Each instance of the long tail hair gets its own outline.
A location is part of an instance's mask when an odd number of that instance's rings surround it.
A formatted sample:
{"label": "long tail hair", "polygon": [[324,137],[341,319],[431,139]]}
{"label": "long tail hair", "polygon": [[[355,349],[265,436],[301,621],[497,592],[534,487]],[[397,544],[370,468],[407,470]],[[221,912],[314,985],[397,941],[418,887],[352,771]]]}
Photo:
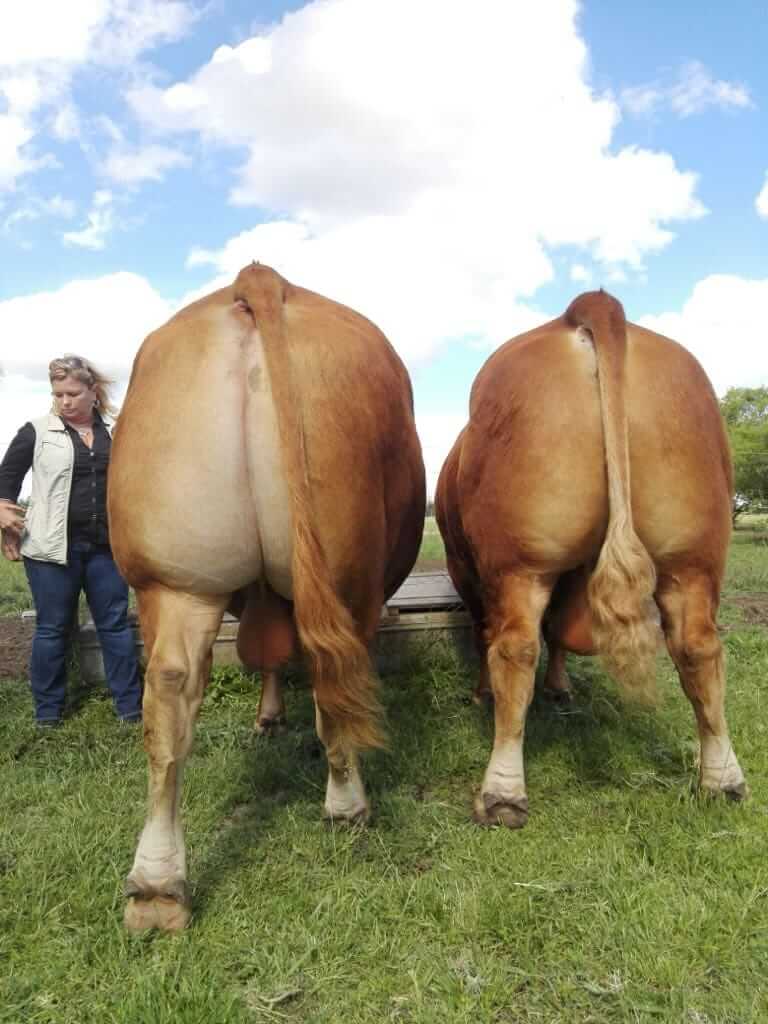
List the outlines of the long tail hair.
{"label": "long tail hair", "polygon": [[253,263],[239,273],[234,286],[234,297],[247,306],[261,335],[277,414],[283,458],[290,496],[294,530],[292,567],[294,612],[299,639],[310,663],[315,696],[319,708],[333,720],[340,739],[359,748],[382,746],[384,742],[380,724],[381,710],[367,648],[358,635],[351,615],[334,590],[326,557],[316,529],[309,484],[306,445],[300,400],[293,374],[289,341],[284,331],[283,308],[292,286],[269,267]]}
{"label": "long tail hair", "polygon": [[625,396],[625,376],[627,337],[624,310],[619,302],[602,291],[581,294],[565,312],[565,323],[590,331],[596,353],[608,488],[609,515],[606,535],[597,563],[588,583],[587,594],[593,618],[593,633],[597,648],[611,673],[627,692],[640,700],[651,702],[656,696],[656,655],[659,635],[653,600],[656,583],[655,566],[635,531],[632,514],[628,430]]}

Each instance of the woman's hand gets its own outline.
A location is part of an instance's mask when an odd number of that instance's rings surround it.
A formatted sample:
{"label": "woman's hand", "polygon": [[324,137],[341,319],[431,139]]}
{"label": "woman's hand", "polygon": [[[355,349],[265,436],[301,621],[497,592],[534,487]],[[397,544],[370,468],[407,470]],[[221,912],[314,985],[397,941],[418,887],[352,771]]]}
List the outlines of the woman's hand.
{"label": "woman's hand", "polygon": [[24,525],[24,509],[10,501],[4,500],[0,500],[0,529],[13,531],[19,534],[22,532]]}
{"label": "woman's hand", "polygon": [[21,536],[24,525],[24,509],[12,502],[5,500],[0,500],[0,550],[5,558],[11,561],[21,561]]}
{"label": "woman's hand", "polygon": [[10,561],[21,561],[21,537],[20,533],[14,530],[8,528],[0,531],[0,550],[3,556]]}

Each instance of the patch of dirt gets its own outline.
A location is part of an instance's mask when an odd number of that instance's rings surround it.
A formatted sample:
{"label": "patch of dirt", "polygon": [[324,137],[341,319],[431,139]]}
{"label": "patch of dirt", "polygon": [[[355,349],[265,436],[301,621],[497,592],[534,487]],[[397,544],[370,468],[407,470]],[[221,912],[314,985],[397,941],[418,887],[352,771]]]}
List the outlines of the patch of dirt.
{"label": "patch of dirt", "polygon": [[768,594],[761,593],[754,594],[728,595],[727,602],[737,607],[744,621],[749,624],[768,627]]}
{"label": "patch of dirt", "polygon": [[33,636],[35,629],[35,620],[24,619],[17,617],[0,618],[0,679],[23,679],[27,677]]}

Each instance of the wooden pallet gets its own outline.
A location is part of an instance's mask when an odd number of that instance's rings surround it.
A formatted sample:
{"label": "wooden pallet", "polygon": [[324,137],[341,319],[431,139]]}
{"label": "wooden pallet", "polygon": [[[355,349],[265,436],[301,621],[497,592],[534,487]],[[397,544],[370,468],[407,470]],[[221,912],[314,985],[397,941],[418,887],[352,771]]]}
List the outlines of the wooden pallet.
{"label": "wooden pallet", "polygon": [[[447,573],[447,571],[411,574],[382,609],[381,620],[374,646],[374,655],[380,667],[392,667],[397,665],[410,645],[421,637],[451,636],[463,650],[469,651],[471,621]],[[86,682],[102,681],[104,677],[103,663],[97,634],[93,622],[88,620],[79,627],[77,639],[82,675]],[[229,614],[225,614],[213,648],[213,660],[215,665],[239,663],[236,652],[238,620]],[[138,654],[143,657],[144,647],[137,622],[133,618]]]}
{"label": "wooden pallet", "polygon": [[471,624],[467,613],[446,571],[425,573],[416,573],[409,576],[382,609],[382,618],[378,633],[385,634],[392,631],[405,630],[467,629]]}

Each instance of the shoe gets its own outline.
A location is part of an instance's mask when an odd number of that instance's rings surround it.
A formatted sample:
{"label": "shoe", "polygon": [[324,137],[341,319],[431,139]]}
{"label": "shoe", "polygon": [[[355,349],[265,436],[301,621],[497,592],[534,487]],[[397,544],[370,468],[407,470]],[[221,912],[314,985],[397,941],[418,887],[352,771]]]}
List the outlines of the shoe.
{"label": "shoe", "polygon": [[119,722],[122,724],[132,725],[135,724],[142,724],[142,715],[140,712],[135,714],[124,716],[119,716]]}
{"label": "shoe", "polygon": [[40,729],[54,729],[62,725],[61,719],[57,718],[47,718],[45,719],[40,719],[36,720],[36,726]]}

